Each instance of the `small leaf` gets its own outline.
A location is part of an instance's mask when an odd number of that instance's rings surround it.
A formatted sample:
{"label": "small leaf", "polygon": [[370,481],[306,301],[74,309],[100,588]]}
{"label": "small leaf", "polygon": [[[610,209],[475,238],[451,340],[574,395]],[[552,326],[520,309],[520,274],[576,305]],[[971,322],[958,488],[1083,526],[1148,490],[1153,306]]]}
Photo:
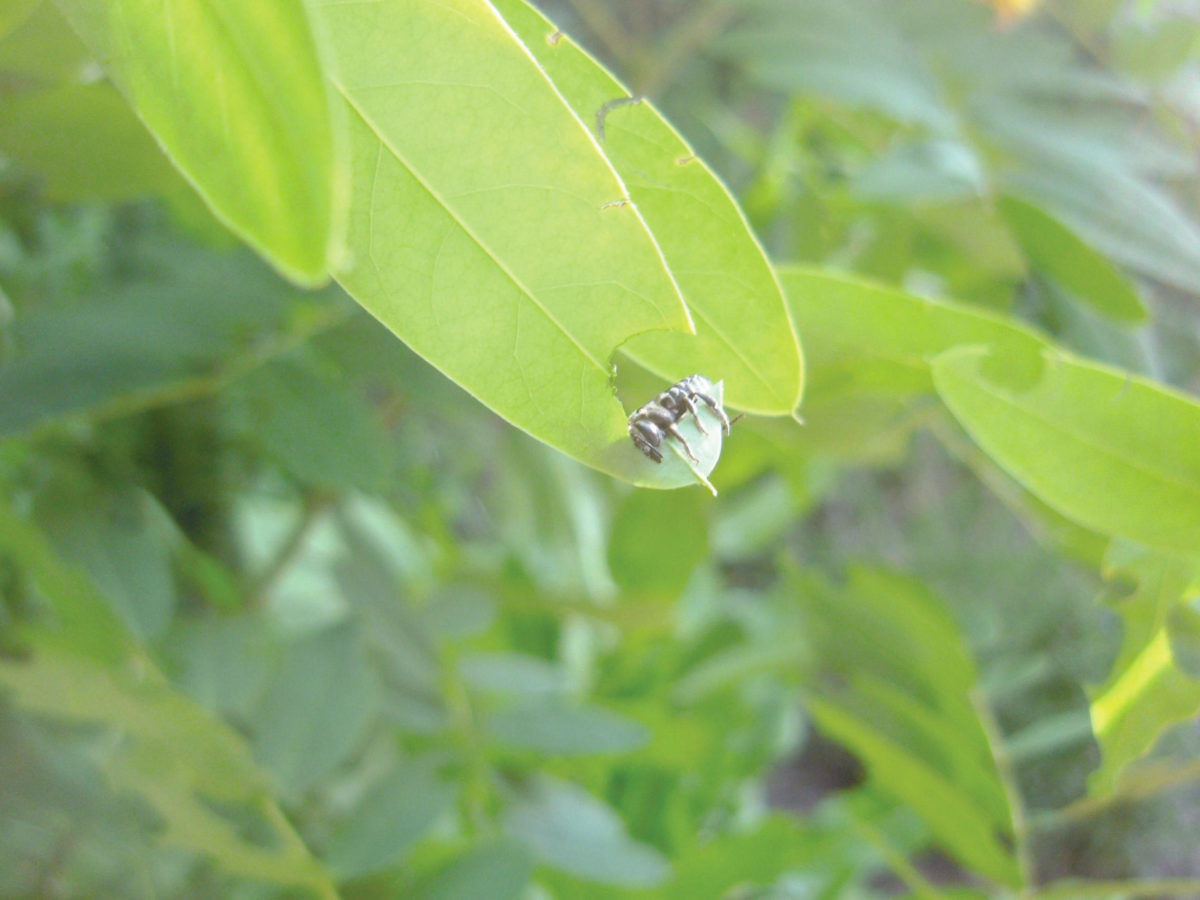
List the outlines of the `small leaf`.
{"label": "small leaf", "polygon": [[995,838],[992,824],[959,790],[943,773],[887,738],[870,724],[829,703],[813,699],[810,707],[821,729],[834,739],[845,744],[861,757],[883,788],[919,813],[932,829],[942,844],[971,869],[1010,887],[1016,887],[1021,881],[1013,855]]}
{"label": "small leaf", "polygon": [[[675,425],[696,458],[691,459],[682,445],[676,438],[669,436],[664,440],[662,462],[656,463],[634,448],[638,459],[637,474],[629,479],[638,486],[653,488],[675,488],[698,483],[703,485],[715,496],[717,491],[708,480],[720,457],[724,435],[723,424],[713,411],[703,403],[697,403],[700,424],[693,415],[686,415]],[[721,407],[724,402],[724,382],[717,382],[713,388],[712,396]],[[626,434],[626,439],[630,446],[634,446]]]}
{"label": "small leaf", "polygon": [[459,661],[460,674],[467,685],[481,692],[538,695],[544,694],[555,695],[564,693],[568,687],[567,676],[562,667],[542,658],[516,653],[469,653],[462,656]]}
{"label": "small leaf", "polygon": [[528,855],[522,848],[503,840],[477,845],[439,871],[417,891],[417,900],[517,900],[521,897],[532,875],[533,867]]}
{"label": "small leaf", "polygon": [[966,866],[1001,883],[1015,885],[1020,879],[1013,855],[996,836],[1012,833],[1011,814],[989,741],[971,697],[978,683],[974,663],[955,624],[938,599],[918,583],[886,572],[854,569],[845,587],[837,589],[817,583],[798,585],[797,595],[806,613],[806,631],[827,673],[815,682],[809,705],[820,729],[849,748],[865,762],[879,790],[907,805],[925,821],[939,844]]}
{"label": "small leaf", "polygon": [[978,444],[1015,479],[1056,510],[1090,528],[1168,550],[1189,553],[1200,548],[1200,404],[1149,381],[1056,353],[1018,359],[978,348],[964,348],[941,355],[932,367],[939,395]]}
{"label": "small leaf", "polygon": [[161,636],[170,621],[176,602],[175,589],[172,577],[169,540],[154,523],[155,514],[164,516],[149,497],[132,491],[106,492],[98,488],[96,494],[74,500],[61,496],[39,509],[39,519],[65,558],[83,567],[133,633],[143,640]]}
{"label": "small leaf", "polygon": [[1063,224],[1039,207],[1015,196],[1000,197],[999,207],[1032,263],[1073,294],[1099,311],[1117,320],[1134,323],[1146,320],[1146,310],[1134,288],[1118,269],[1103,256],[1088,246]]}
{"label": "small leaf", "polygon": [[669,864],[657,850],[629,839],[621,820],[611,808],[581,789],[567,783],[542,778],[529,785],[503,816],[506,831],[526,845],[541,862],[586,880],[624,887],[650,887],[662,881],[669,872]]}
{"label": "small leaf", "polygon": [[558,699],[539,702],[531,702],[495,713],[487,722],[486,729],[493,738],[505,747],[559,755],[609,754],[630,752],[645,746],[651,736],[641,724],[601,708],[570,705]]}
{"label": "small leaf", "polygon": [[256,754],[288,793],[297,795],[308,789],[340,763],[355,747],[372,713],[376,687],[352,626],[328,628],[291,646],[262,699],[255,720]]}
{"label": "small leaf", "polygon": [[403,762],[385,778],[371,787],[364,799],[331,838],[326,856],[331,867],[343,878],[357,877],[389,868],[451,807],[454,799],[454,787],[437,776],[432,764],[425,762]]}

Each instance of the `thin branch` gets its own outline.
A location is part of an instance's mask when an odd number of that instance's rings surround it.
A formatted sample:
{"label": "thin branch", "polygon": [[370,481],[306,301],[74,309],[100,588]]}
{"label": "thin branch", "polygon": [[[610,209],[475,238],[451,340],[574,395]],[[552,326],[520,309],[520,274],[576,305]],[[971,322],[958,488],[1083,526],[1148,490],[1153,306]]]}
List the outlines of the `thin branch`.
{"label": "thin branch", "polygon": [[715,0],[692,13],[671,35],[654,56],[655,64],[645,68],[637,85],[639,95],[653,98],[659,96],[665,85],[673,79],[677,71],[702,48],[713,40],[738,11],[737,5],[727,0]]}
{"label": "thin branch", "polygon": [[1080,881],[1056,882],[1029,895],[1034,900],[1088,900],[1101,896],[1143,897],[1174,896],[1200,896],[1200,878],[1179,878],[1175,879],[1134,879],[1114,881]]}
{"label": "thin branch", "polygon": [[274,586],[297,558],[309,534],[319,519],[336,501],[336,495],[325,493],[315,493],[306,497],[301,514],[267,565],[252,581],[246,591],[246,606],[251,609],[262,604]]}
{"label": "thin branch", "polygon": [[1052,830],[1101,813],[1115,805],[1134,802],[1152,797],[1169,789],[1200,780],[1200,760],[1194,760],[1184,764],[1162,763],[1145,766],[1122,777],[1117,790],[1106,795],[1083,798],[1063,808],[1040,814],[1033,819],[1032,824],[1036,830]]}
{"label": "thin branch", "polygon": [[898,851],[877,828],[851,811],[850,822],[853,829],[865,840],[877,850],[894,873],[910,890],[914,896],[928,900],[938,900],[944,895],[917,870],[904,854]]}
{"label": "thin branch", "polygon": [[606,51],[623,66],[627,66],[630,60],[630,43],[619,20],[614,16],[605,0],[573,0],[572,5],[587,27],[603,45]]}
{"label": "thin branch", "polygon": [[182,404],[215,394],[233,382],[302,345],[314,337],[348,321],[355,311],[354,307],[347,306],[342,308],[331,308],[307,319],[303,326],[282,335],[276,335],[258,347],[205,375],[180,378],[164,384],[119,395],[90,408],[67,412],[31,426],[29,435],[35,439],[66,424],[96,424],[162,407]]}
{"label": "thin branch", "polygon": [[1036,873],[1030,842],[1031,830],[1023,798],[1018,785],[1012,758],[1005,745],[1004,739],[988,699],[981,689],[976,688],[970,692],[970,700],[983,729],[996,767],[997,773],[1008,802],[1012,822],[1015,853],[1024,890],[1023,895],[1027,895],[1035,881]]}

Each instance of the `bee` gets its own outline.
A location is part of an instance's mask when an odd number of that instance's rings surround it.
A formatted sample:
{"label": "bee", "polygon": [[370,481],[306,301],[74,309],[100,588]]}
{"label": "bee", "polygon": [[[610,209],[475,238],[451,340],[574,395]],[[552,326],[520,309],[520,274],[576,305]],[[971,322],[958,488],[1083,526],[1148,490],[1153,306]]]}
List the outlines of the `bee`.
{"label": "bee", "polygon": [[710,408],[721,422],[724,433],[729,435],[731,423],[721,404],[712,395],[714,387],[711,381],[702,375],[696,374],[683,379],[661,393],[657,397],[634,412],[629,418],[628,430],[635,446],[656,463],[661,463],[663,458],[661,449],[664,439],[669,436],[679,441],[689,459],[699,461],[676,425],[687,414],[691,413],[701,434],[708,434],[698,414],[697,402],[701,402]]}

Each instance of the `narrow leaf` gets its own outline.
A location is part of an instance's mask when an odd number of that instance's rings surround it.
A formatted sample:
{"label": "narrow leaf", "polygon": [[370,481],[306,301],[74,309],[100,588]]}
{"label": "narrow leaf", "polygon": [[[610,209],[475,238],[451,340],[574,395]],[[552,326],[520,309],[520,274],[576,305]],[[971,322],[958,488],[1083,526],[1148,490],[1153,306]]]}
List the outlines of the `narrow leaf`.
{"label": "narrow leaf", "polygon": [[316,41],[301,0],[250,4],[235,0],[172,0],[162,3],[139,0],[58,0],[59,7],[104,66],[154,137],[219,218],[293,280],[310,285],[324,280],[332,260],[340,254],[345,195],[344,163]]}
{"label": "narrow leaf", "polygon": [[930,826],[943,845],[968,867],[1003,884],[1015,887],[1020,881],[1017,865],[1012,855],[998,840],[987,817],[942,773],[888,739],[866,722],[831,704],[814,699],[810,707],[823,732],[848,746],[861,757],[877,778],[879,785],[917,811]]}
{"label": "narrow leaf", "polygon": [[932,367],[939,395],[978,444],[1004,469],[1048,505],[1085,526],[1167,550],[1188,553],[1200,551],[1200,404],[1151,382],[1061,354],[1014,358],[976,348],[964,348],[941,355]]}
{"label": "narrow leaf", "polygon": [[1031,262],[1073,294],[1100,312],[1120,321],[1139,322],[1146,318],[1146,311],[1134,287],[1108,259],[1087,245],[1066,226],[1039,207],[1015,196],[1000,197],[999,208]]}

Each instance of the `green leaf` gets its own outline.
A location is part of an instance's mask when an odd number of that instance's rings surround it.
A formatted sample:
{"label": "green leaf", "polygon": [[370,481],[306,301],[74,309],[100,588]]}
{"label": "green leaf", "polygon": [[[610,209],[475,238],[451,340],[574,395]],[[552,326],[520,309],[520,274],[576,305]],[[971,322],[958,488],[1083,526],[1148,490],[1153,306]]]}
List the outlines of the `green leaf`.
{"label": "green leaf", "polygon": [[234,387],[237,395],[243,397],[251,423],[246,430],[263,442],[267,455],[278,461],[287,472],[306,484],[320,488],[353,489],[376,493],[388,490],[391,441],[365,398],[336,373],[324,373],[315,361],[297,356],[257,370]]}
{"label": "green leaf", "polygon": [[921,815],[943,844],[962,863],[977,872],[1014,888],[1021,882],[1016,863],[1011,854],[997,839],[992,824],[941,771],[885,737],[867,721],[854,716],[835,705],[813,698],[810,708],[821,729],[832,738],[847,745],[864,761],[881,788],[894,795]]}
{"label": "green leaf", "polygon": [[612,754],[630,752],[646,745],[650,736],[646,728],[637,722],[601,708],[571,705],[559,700],[551,699],[546,701],[526,703],[494,713],[486,723],[486,730],[492,738],[505,747],[558,755]]}
{"label": "green leaf", "polygon": [[[914,423],[913,399],[935,392],[931,366],[940,353],[965,345],[988,346],[1015,369],[1026,368],[1052,346],[1043,336],[1011,319],[967,305],[923,297],[850,276],[788,265],[780,271],[796,321],[804,322],[810,366],[808,416],[810,424],[800,439],[820,452],[856,459],[871,456],[894,445],[897,434],[905,437]],[[957,428],[942,428],[938,435],[1004,499],[1025,515],[1034,516],[1061,544],[1086,557],[1097,559],[1108,539],[1084,528],[1064,512],[1010,479],[987,455],[977,450]]]}
{"label": "green leaf", "polygon": [[109,83],[98,82],[85,84],[78,83],[6,97],[0,108],[0,148],[7,156],[45,179],[47,197],[54,202],[76,202],[88,200],[121,201],[151,194],[175,193],[189,190],[120,95]]}
{"label": "green leaf", "polygon": [[516,653],[469,653],[462,656],[459,661],[460,674],[467,685],[480,692],[525,694],[534,695],[541,694],[556,695],[565,693],[569,687],[567,674],[561,666],[539,657]]}
{"label": "green leaf", "polygon": [[93,492],[81,491],[82,496],[56,496],[51,503],[42,503],[38,511],[39,522],[53,538],[62,556],[84,568],[129,629],[142,640],[160,637],[168,625],[176,604],[176,593],[171,570],[171,551],[169,539],[155,520],[165,518],[165,513],[149,497],[132,491],[114,491],[98,488]]}
{"label": "green leaf", "polygon": [[978,682],[974,664],[954,624],[938,600],[918,583],[883,572],[852,570],[847,586],[838,590],[818,584],[799,585],[797,593],[807,617],[807,631],[827,673],[815,683],[809,706],[821,730],[841,742],[865,762],[880,790],[911,807],[928,825],[939,843],[969,868],[1010,886],[1019,882],[1016,861],[997,836],[1012,833],[1011,815],[989,742],[971,698]]}
{"label": "green leaf", "polygon": [[764,415],[790,415],[799,403],[803,388],[803,366],[799,346],[779,285],[761,248],[727,189],[649,102],[631,98],[627,89],[525,0],[492,0],[494,4],[583,122],[592,128],[601,147],[628,187],[629,195],[654,233],[695,320],[696,336],[672,333],[637,336],[621,348],[631,357],[670,382],[698,371],[715,381],[724,380],[732,407]]}
{"label": "green leaf", "polygon": [[[32,711],[77,722],[99,722],[122,730],[127,741],[115,744],[104,765],[116,788],[137,792],[149,802],[165,824],[161,842],[200,853],[229,874],[333,895],[332,885],[320,863],[311,857],[267,794],[264,775],[255,767],[241,736],[171,689],[146,660],[116,669],[48,647],[38,647],[30,660],[20,663],[0,661],[0,682],[10,690],[16,703]],[[241,835],[237,819],[216,812],[208,801],[215,801],[224,809],[267,814],[261,824],[269,829],[269,841],[259,846]]]}
{"label": "green leaf", "polygon": [[291,646],[261,701],[255,723],[257,757],[270,769],[284,790],[296,796],[314,785],[349,755],[357,744],[374,709],[376,685],[359,646],[357,635],[351,625],[326,629]]}
{"label": "green leaf", "polygon": [[505,831],[526,845],[541,862],[583,879],[623,887],[649,887],[661,881],[670,873],[668,863],[657,850],[631,840],[627,835],[622,821],[612,809],[586,792],[568,783],[541,778],[529,785],[503,816]]}
{"label": "green leaf", "polygon": [[106,597],[80,568],[63,563],[41,531],[17,516],[5,502],[0,501],[0,552],[30,577],[50,603],[60,627],[47,630],[41,640],[44,645],[62,649],[76,656],[93,659],[103,663],[115,663],[125,658],[132,643],[131,637]]}
{"label": "green leaf", "polygon": [[0,12],[0,40],[4,39],[13,31],[20,26],[39,5],[42,0],[10,0]]}
{"label": "green leaf", "polygon": [[[611,387],[611,355],[633,334],[656,329],[691,329],[689,316],[659,251],[624,187],[582,124],[492,8],[482,0],[430,4],[411,0],[385,0],[368,4],[320,2],[319,9],[337,57],[339,90],[349,107],[354,186],[349,237],[351,256],[336,276],[353,296],[419,354],[521,430],[587,464],[628,480],[664,481],[670,475],[639,454],[628,438],[626,418]],[[686,471],[674,486],[693,481]]]}
{"label": "green leaf", "polygon": [[[57,557],[38,531],[15,517],[0,503],[0,549],[13,557],[53,606],[56,620],[28,629],[23,636],[28,653],[20,660],[0,659],[0,681],[14,704],[36,713],[76,723],[100,724],[114,730],[120,739],[108,739],[103,764],[115,788],[138,793],[154,808],[164,826],[159,840],[200,854],[228,873],[332,896],[334,891],[322,865],[311,856],[268,794],[266,774],[256,767],[246,742],[237,732],[173,689],[122,627],[92,581]],[[251,816],[264,842],[255,844],[240,832],[245,816]]]}
{"label": "green leaf", "polygon": [[812,392],[821,398],[865,394],[893,397],[909,397],[934,391],[929,364],[938,353],[965,344],[988,345],[1007,355],[1025,354],[1047,342],[1035,332],[1001,316],[966,305],[936,300],[875,284],[853,276],[787,265],[779,270],[792,313],[808,337]]}
{"label": "green leaf", "polygon": [[345,199],[345,168],[315,37],[301,0],[249,4],[233,0],[176,0],[167,6],[134,0],[56,0],[70,22],[100,60],[159,144],[220,219],[289,277],[303,284],[320,283],[340,253]]}
{"label": "green leaf", "polygon": [[1117,608],[1124,630],[1121,648],[1108,680],[1092,693],[1091,716],[1093,729],[1102,751],[1102,765],[1089,779],[1089,789],[1094,795],[1114,791],[1127,766],[1150,751],[1161,734],[1171,726],[1200,714],[1200,682],[1187,673],[1176,656],[1177,645],[1172,641],[1172,619],[1182,597],[1200,569],[1196,561],[1132,550],[1116,544],[1107,561],[1106,574],[1112,578],[1133,579],[1137,587],[1132,595],[1121,599]]}
{"label": "green leaf", "polygon": [[261,694],[266,680],[271,649],[266,618],[259,614],[208,616],[176,625],[171,637],[172,658],[178,661],[180,668],[176,679],[181,689],[209,709],[249,720],[253,714],[254,703]]}
{"label": "green leaf", "polygon": [[621,589],[628,594],[671,599],[682,593],[697,565],[704,559],[708,546],[708,530],[703,495],[693,492],[654,493],[636,490],[627,496],[618,507],[612,523],[607,556],[613,578]]}
{"label": "green leaf", "polygon": [[388,869],[453,805],[454,788],[438,777],[429,761],[402,762],[387,777],[372,785],[364,799],[349,816],[342,827],[331,837],[326,856],[331,867],[344,879]]}
{"label": "green leaf", "polygon": [[977,443],[1015,479],[1057,511],[1090,528],[1168,550],[1186,553],[1200,551],[1200,404],[1146,380],[1073,358],[1059,352],[1017,358],[978,348],[964,348],[941,355],[933,365],[938,394]]}
{"label": "green leaf", "polygon": [[1134,287],[1111,262],[1086,244],[1062,223],[1034,204],[1009,194],[1000,198],[999,208],[1031,262],[1069,291],[1104,314],[1124,322],[1140,322],[1146,320],[1146,311]]}
{"label": "green leaf", "polygon": [[477,845],[440,870],[417,891],[417,900],[519,900],[529,882],[533,867],[528,855],[522,848],[504,841]]}
{"label": "green leaf", "polygon": [[304,316],[295,292],[246,251],[219,254],[179,244],[154,247],[148,265],[129,280],[91,291],[77,303],[58,302],[42,304],[21,314],[10,328],[18,350],[0,371],[0,396],[22,397],[22,403],[0,403],[0,434],[11,434],[56,417],[89,410],[97,415],[111,414],[142,398],[167,397],[190,377],[220,377],[223,362],[242,349],[242,363],[256,358],[247,341],[263,335],[288,335],[288,313],[292,313],[292,333],[318,326],[341,314],[330,304]]}
{"label": "green leaf", "polygon": [[[16,76],[16,83],[48,88],[69,81],[78,81],[80,71],[89,60],[88,48],[81,42],[54,3],[37,0],[30,9],[21,10],[26,4],[20,3],[10,12],[0,13],[0,18],[8,16],[8,24],[12,29],[0,42],[0,71]],[[15,91],[5,96],[6,103],[14,99]]]}

